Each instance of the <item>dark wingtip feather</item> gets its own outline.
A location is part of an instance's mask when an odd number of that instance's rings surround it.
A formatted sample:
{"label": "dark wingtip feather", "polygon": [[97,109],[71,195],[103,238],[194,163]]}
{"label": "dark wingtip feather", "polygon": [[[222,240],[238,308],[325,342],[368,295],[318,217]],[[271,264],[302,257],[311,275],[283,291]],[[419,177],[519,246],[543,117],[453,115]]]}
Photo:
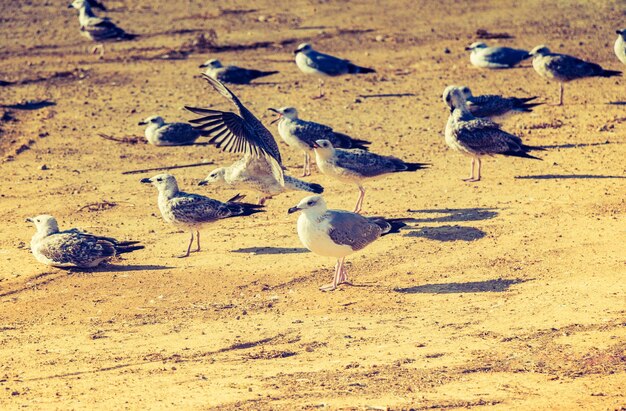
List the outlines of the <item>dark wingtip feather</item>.
{"label": "dark wingtip feather", "polygon": [[622,74],[622,72],[621,71],[611,70],[603,70],[600,74],[600,76],[605,77],[621,76]]}
{"label": "dark wingtip feather", "polygon": [[405,171],[409,172],[427,168],[431,165],[427,163],[411,163],[403,162],[404,166],[406,166],[406,169],[398,171]]}
{"label": "dark wingtip feather", "polygon": [[132,246],[123,246],[125,247],[116,246],[116,253],[117,255],[127,253],[146,248],[142,245],[134,245]]}
{"label": "dark wingtip feather", "polygon": [[324,192],[324,187],[319,184],[313,183],[309,183],[310,189],[311,187],[311,192],[315,193],[316,194],[320,194]]}

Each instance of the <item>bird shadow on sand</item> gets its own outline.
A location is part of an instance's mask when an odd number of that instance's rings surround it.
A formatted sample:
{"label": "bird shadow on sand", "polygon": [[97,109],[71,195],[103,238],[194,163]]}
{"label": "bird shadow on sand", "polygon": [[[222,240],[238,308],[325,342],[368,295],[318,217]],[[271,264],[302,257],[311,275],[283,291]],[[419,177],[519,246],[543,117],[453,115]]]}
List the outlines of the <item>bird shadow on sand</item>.
{"label": "bird shadow on sand", "polygon": [[492,219],[498,215],[497,209],[493,208],[467,208],[463,209],[431,209],[415,210],[409,209],[408,212],[413,213],[436,215],[438,216],[420,218],[414,218],[413,221],[419,223],[451,222],[478,221]]}
{"label": "bird shadow on sand", "polygon": [[523,283],[531,280],[525,279],[503,279],[499,279],[473,282],[457,283],[426,284],[418,286],[403,288],[395,288],[394,291],[407,294],[441,294],[464,293],[500,292],[506,291],[513,285]]}
{"label": "bird shadow on sand", "polygon": [[238,253],[251,253],[257,255],[270,255],[291,254],[309,253],[309,250],[305,248],[296,248],[274,247],[250,247],[246,248],[242,248],[234,250],[231,250],[231,252]]}
{"label": "bird shadow on sand", "polygon": [[125,265],[109,264],[105,264],[94,268],[71,268],[67,269],[68,273],[88,273],[111,272],[120,272],[143,271],[155,271],[173,269],[177,267],[158,265]]}
{"label": "bird shadow on sand", "polygon": [[446,242],[447,241],[474,241],[482,238],[486,236],[485,232],[479,229],[472,227],[465,227],[457,225],[444,225],[446,226],[432,227],[422,227],[405,235],[405,237],[421,237],[433,240]]}
{"label": "bird shadow on sand", "polygon": [[615,142],[605,141],[607,142],[587,143],[571,143],[558,145],[545,145],[539,146],[540,148],[547,149],[558,149],[577,148],[590,147],[595,146],[599,146],[611,144],[620,144],[622,143]]}
{"label": "bird shadow on sand", "polygon": [[543,180],[546,179],[625,179],[626,176],[606,175],[601,175],[579,174],[566,175],[550,174],[544,175],[537,175],[519,176],[515,176],[515,179]]}

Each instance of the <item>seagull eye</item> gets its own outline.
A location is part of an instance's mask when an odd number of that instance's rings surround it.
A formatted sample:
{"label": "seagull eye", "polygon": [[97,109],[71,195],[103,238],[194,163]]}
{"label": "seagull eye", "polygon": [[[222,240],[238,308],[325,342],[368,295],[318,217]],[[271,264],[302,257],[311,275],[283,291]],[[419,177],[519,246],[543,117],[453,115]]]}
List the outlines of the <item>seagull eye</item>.
{"label": "seagull eye", "polygon": [[159,182],[164,181],[160,178],[158,178],[157,181]]}
{"label": "seagull eye", "polygon": [[314,201],[310,201],[306,204],[309,206],[311,206],[315,205],[315,202]]}

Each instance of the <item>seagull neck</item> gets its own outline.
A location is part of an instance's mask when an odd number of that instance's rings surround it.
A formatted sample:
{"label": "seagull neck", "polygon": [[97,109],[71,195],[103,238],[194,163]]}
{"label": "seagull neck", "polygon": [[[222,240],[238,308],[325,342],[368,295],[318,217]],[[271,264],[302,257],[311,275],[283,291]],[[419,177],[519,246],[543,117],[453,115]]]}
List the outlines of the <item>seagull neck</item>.
{"label": "seagull neck", "polygon": [[458,107],[457,107],[453,110],[452,115],[455,120],[461,120],[465,121],[473,119],[474,117],[469,110],[465,105]]}
{"label": "seagull neck", "polygon": [[91,8],[88,4],[85,4],[80,8],[79,13],[79,20],[81,23],[90,18],[96,17]]}
{"label": "seagull neck", "polygon": [[38,239],[47,237],[48,236],[59,232],[59,230],[57,226],[53,225],[47,225],[39,228],[33,239],[38,238]]}
{"label": "seagull neck", "polygon": [[173,184],[163,188],[159,191],[159,196],[169,200],[170,199],[176,196],[179,192],[178,186],[175,183]]}
{"label": "seagull neck", "polygon": [[303,215],[308,219],[317,223],[320,223],[324,218],[326,211],[327,210],[323,209],[311,208],[313,209],[309,209],[303,210]]}
{"label": "seagull neck", "polygon": [[335,149],[333,148],[331,149],[316,149],[315,152],[316,157],[320,158],[322,160],[327,160],[333,157],[335,153]]}

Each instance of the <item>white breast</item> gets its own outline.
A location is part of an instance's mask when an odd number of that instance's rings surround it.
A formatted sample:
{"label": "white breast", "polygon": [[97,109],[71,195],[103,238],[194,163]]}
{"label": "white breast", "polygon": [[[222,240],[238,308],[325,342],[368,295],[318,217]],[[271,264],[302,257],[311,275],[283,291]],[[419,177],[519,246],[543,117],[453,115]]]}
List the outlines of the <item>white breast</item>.
{"label": "white breast", "polygon": [[298,53],[296,56],[295,60],[298,67],[303,73],[308,74],[324,75],[324,73],[319,71],[314,68],[310,67],[308,64],[308,57],[303,53]]}
{"label": "white breast", "polygon": [[300,240],[305,247],[316,254],[323,256],[339,258],[344,257],[354,252],[350,246],[335,244],[328,234],[329,225],[327,220],[318,221],[310,218],[303,212],[299,218],[297,224],[297,229]]}
{"label": "white breast", "polygon": [[615,53],[620,61],[625,64],[626,64],[626,43],[623,39],[621,35],[619,35],[618,38],[615,43],[614,48]]}

